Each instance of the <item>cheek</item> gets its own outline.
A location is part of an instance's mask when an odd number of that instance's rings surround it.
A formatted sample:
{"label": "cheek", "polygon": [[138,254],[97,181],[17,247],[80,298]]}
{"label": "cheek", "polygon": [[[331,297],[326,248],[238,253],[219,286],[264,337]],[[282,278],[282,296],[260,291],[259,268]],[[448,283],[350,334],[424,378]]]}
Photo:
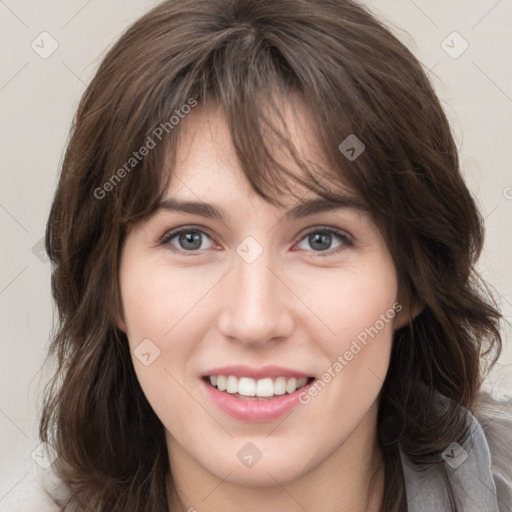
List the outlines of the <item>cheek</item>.
{"label": "cheek", "polygon": [[127,261],[125,267],[121,266],[121,292],[124,314],[129,336],[134,341],[142,336],[157,339],[161,341],[171,338],[176,329],[188,324],[197,324],[196,320],[201,316],[201,302],[203,298],[218,280],[218,276],[213,274],[211,269],[197,267],[192,274],[190,270],[184,269],[175,269],[171,271],[165,263],[146,261],[134,262]]}
{"label": "cheek", "polygon": [[309,394],[303,397],[303,404],[309,403],[327,418],[325,428],[332,431],[333,436],[344,426],[357,425],[378,397],[388,369],[393,337],[395,320],[401,307],[397,302],[397,284],[394,266],[389,258],[383,258],[379,262],[337,273],[331,271],[329,277],[316,282],[317,286],[309,294],[310,303],[315,305],[315,313],[329,329],[321,329],[321,336],[311,328],[310,336],[317,344],[325,358],[323,372],[315,388],[311,388]]}
{"label": "cheek", "polygon": [[[353,340],[359,339],[362,343],[374,338],[391,339],[393,332],[395,318],[400,308],[396,302],[398,293],[395,269],[390,257],[379,257],[362,265],[329,270],[324,273],[315,272],[314,281],[305,274],[295,282],[298,295],[302,296],[314,315],[308,324],[311,339],[316,339],[326,353],[333,359],[340,353],[350,349]],[[382,350],[387,350],[387,344],[383,343]]]}
{"label": "cheek", "polygon": [[193,354],[204,335],[208,326],[205,317],[202,299],[218,280],[218,276],[212,275],[212,270],[204,271],[199,268],[194,269],[194,280],[190,279],[191,271],[175,269],[171,272],[165,264],[126,258],[121,267],[120,278],[124,317],[127,328],[128,339],[136,374],[145,395],[153,408],[164,424],[169,424],[169,406],[176,407],[183,412],[190,404],[190,397],[184,389],[188,376],[193,374],[193,369],[189,367]]}
{"label": "cheek", "polygon": [[345,287],[339,295],[338,307],[332,313],[333,328],[339,343],[329,343],[329,350],[337,352],[336,356],[340,354],[346,354],[347,361],[351,361],[357,357],[359,364],[366,362],[371,365],[377,357],[385,357],[389,351],[394,329],[395,318],[400,307],[396,302],[397,291],[395,282],[387,279],[375,280],[370,279],[366,280],[362,277],[349,282],[345,282]]}

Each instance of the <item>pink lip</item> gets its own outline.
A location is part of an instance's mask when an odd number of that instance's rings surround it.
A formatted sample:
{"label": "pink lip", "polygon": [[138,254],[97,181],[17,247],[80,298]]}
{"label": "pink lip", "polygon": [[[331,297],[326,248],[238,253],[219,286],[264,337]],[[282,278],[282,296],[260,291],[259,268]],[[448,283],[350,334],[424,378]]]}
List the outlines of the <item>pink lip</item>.
{"label": "pink lip", "polygon": [[272,378],[274,379],[279,377],[292,378],[294,377],[298,379],[305,377],[307,378],[312,376],[303,372],[287,368],[276,366],[266,366],[258,368],[253,368],[246,366],[234,366],[227,366],[206,371],[201,375],[202,377],[222,375],[227,376],[231,375],[238,378],[243,377],[247,377],[255,379]]}
{"label": "pink lip", "polygon": [[[241,399],[222,391],[210,385],[205,379],[201,379],[201,384],[207,395],[222,411],[239,420],[251,422],[262,422],[275,420],[287,412],[292,410],[299,402],[299,395],[307,391],[309,387],[315,383],[315,380],[292,393],[283,395],[265,400],[247,400]],[[218,373],[221,375],[227,375],[224,373]],[[281,372],[280,376],[285,376]]]}

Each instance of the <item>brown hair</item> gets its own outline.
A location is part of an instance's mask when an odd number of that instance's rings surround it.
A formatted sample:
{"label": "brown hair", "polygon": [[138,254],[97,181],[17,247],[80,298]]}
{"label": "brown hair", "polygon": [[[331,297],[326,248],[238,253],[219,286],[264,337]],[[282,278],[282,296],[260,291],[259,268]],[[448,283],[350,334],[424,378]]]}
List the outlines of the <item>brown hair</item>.
{"label": "brown hair", "polygon": [[[171,179],[180,126],[170,119],[187,111],[182,106],[215,102],[223,107],[242,170],[256,192],[274,205],[291,178],[324,197],[336,198],[336,185],[344,183],[364,198],[389,247],[396,266],[402,304],[419,306],[422,311],[395,335],[390,366],[380,397],[378,440],[384,456],[386,485],[382,511],[396,510],[405,498],[398,446],[418,465],[440,462],[440,453],[452,442],[467,437],[466,409],[472,409],[481,385],[484,361],[493,364],[500,352],[499,316],[473,269],[483,244],[483,222],[460,173],[457,151],[444,112],[424,71],[410,51],[364,8],[350,0],[171,0],[163,2],[130,27],[104,58],[78,108],[47,227],[46,248],[53,266],[52,291],[59,311],[59,325],[49,353],[59,364],[47,390],[40,427],[41,438],[55,448],[59,457],[53,465],[81,510],[112,512],[168,511],[165,480],[169,467],[163,427],[146,400],[136,378],[125,334],[116,327],[115,316],[120,310],[118,268],[121,245],[129,226],[153,213]],[[283,97],[298,92],[310,107],[320,146],[330,165],[329,170],[313,171],[311,162],[302,162],[295,148],[273,121],[281,112],[273,101],[275,91]],[[269,133],[287,150],[304,174],[300,177],[275,160],[268,146]],[[337,147],[352,133],[367,146],[358,159],[350,161]],[[132,160],[135,152],[150,141],[156,144],[146,156]],[[449,399],[441,411],[436,400],[440,393]],[[263,105],[270,107],[271,116],[265,116]]]}

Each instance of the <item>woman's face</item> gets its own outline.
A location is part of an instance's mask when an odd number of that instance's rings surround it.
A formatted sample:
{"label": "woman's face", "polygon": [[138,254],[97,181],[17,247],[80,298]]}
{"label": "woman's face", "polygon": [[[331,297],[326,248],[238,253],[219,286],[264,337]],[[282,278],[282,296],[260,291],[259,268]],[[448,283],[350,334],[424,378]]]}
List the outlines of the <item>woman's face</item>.
{"label": "woman's face", "polygon": [[[290,194],[284,208],[274,207],[253,192],[238,165],[222,113],[218,108],[198,107],[183,120],[176,170],[163,205],[153,217],[134,226],[125,239],[120,269],[123,316],[118,323],[128,336],[135,370],[146,397],[165,427],[171,467],[186,467],[234,483],[250,485],[274,485],[276,480],[284,483],[303,476],[332,457],[360,457],[371,448],[376,428],[376,401],[388,368],[394,328],[398,326],[397,279],[392,258],[377,228],[356,197],[347,193],[348,201],[334,209],[293,209],[302,204]],[[315,153],[314,133],[307,108],[299,99],[289,99],[285,116],[290,126],[292,138],[304,157],[324,166],[321,156]],[[318,198],[313,192],[296,188],[305,203]]]}

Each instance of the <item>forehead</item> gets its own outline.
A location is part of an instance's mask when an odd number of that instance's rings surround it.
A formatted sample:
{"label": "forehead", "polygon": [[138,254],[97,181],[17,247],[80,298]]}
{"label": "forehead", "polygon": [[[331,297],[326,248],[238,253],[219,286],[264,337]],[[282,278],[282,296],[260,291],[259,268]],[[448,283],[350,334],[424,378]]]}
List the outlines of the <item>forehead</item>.
{"label": "forehead", "polygon": [[[243,119],[228,119],[224,110],[217,102],[200,105],[182,120],[171,178],[166,196],[196,199],[216,193],[242,198],[255,193],[246,173],[255,174],[260,173],[272,181],[284,183],[289,194],[279,194],[279,202],[291,205],[296,203],[298,198],[319,199],[319,195],[295,178],[311,182],[311,175],[331,194],[345,197],[357,195],[346,186],[338,173],[330,166],[320,148],[316,121],[310,108],[298,93],[286,96],[271,104],[278,110],[273,109],[268,105],[262,108],[261,114],[267,121],[258,123],[259,133],[247,137],[248,131]],[[279,165],[272,165],[272,160],[265,162],[252,156],[262,150],[268,152]],[[240,153],[244,153],[242,159],[252,163],[242,171]],[[287,171],[285,176],[280,166],[285,167]],[[245,126],[237,126],[238,120]],[[235,148],[234,138],[239,146]],[[308,167],[306,173],[303,166]]]}

